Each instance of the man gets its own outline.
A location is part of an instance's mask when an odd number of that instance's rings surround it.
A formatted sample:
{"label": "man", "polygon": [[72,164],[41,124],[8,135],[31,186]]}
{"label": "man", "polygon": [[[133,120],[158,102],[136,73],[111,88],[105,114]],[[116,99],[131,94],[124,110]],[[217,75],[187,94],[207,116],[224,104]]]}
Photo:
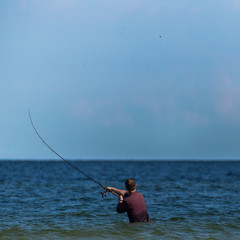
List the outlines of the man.
{"label": "man", "polygon": [[117,206],[117,211],[118,213],[122,213],[127,212],[130,223],[137,222],[149,222],[150,220],[148,213],[146,209],[145,199],[141,193],[136,191],[136,189],[137,185],[135,180],[131,178],[128,178],[125,182],[125,186],[127,191],[114,188],[115,187],[107,187],[107,191],[111,192],[116,195],[116,194],[119,195],[119,202]]}

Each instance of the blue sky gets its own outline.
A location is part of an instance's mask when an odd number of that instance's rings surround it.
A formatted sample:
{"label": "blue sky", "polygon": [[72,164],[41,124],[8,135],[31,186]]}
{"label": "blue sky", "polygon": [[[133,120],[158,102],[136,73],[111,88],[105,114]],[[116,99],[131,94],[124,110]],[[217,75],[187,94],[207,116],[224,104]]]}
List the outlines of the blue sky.
{"label": "blue sky", "polygon": [[117,1],[107,0],[40,0],[14,0],[12,1],[0,1],[0,82],[0,159],[49,159],[56,158],[39,140],[31,127],[27,111],[30,107],[33,120],[40,134],[55,150],[68,159],[189,159],[240,159],[240,30],[240,2],[235,0],[217,0],[201,1],[179,0],[164,1],[148,0]]}

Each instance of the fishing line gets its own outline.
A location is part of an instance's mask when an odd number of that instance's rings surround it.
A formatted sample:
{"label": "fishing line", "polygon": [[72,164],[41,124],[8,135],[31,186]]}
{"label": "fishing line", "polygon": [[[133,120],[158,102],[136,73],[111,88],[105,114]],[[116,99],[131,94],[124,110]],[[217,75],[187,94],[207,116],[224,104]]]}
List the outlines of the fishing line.
{"label": "fishing line", "polygon": [[30,110],[28,110],[29,118],[32,126],[35,132],[42,142],[55,154],[60,158],[66,163],[79,172],[89,179],[91,180],[100,186],[104,189],[106,189],[106,187],[100,183],[95,180],[91,177],[86,174],[78,168],[70,163],[70,162],[65,159],[52,148],[48,145],[40,135],[37,130],[33,123],[31,116]]}

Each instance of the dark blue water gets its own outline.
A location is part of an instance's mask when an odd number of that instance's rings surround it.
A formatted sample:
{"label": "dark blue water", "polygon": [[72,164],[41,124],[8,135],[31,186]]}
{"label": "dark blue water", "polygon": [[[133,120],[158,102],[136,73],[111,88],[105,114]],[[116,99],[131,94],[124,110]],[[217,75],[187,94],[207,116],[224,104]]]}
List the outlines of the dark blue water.
{"label": "dark blue water", "polygon": [[142,192],[145,197],[149,214],[152,221],[146,224],[129,224],[126,214],[119,214],[115,212],[117,201],[116,196],[110,195],[104,200],[100,193],[102,189],[95,183],[85,177],[62,161],[0,161],[0,239],[235,239],[240,239],[240,161],[217,161],[213,162],[207,161],[196,162],[184,161],[73,161],[72,163],[89,175],[104,185],[124,189],[124,180],[130,176],[136,179],[138,186],[138,191]]}

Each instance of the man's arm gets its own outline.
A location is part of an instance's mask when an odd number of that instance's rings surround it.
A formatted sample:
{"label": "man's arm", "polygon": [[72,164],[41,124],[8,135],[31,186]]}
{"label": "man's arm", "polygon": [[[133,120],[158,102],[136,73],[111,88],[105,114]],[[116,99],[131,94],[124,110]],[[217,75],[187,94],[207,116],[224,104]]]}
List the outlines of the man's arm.
{"label": "man's arm", "polygon": [[118,189],[113,187],[107,187],[106,189],[107,191],[116,193],[116,194],[124,196],[127,192],[128,191]]}

